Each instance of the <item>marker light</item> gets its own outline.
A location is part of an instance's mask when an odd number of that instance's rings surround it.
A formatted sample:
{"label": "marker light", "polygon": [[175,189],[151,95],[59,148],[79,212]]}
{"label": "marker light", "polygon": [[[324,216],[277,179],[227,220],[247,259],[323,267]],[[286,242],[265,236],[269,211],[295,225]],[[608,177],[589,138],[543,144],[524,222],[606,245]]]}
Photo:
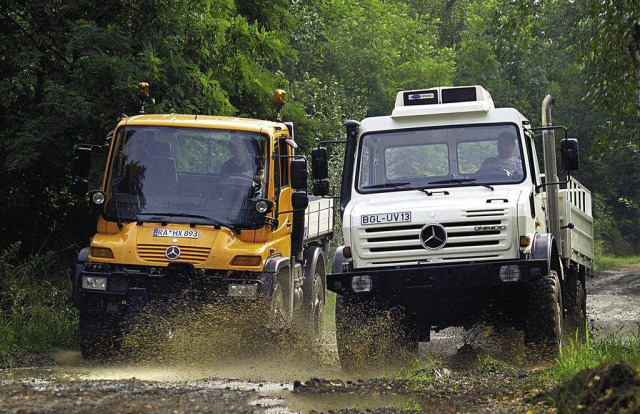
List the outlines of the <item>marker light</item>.
{"label": "marker light", "polygon": [[114,257],[112,250],[108,248],[90,247],[90,256],[95,257],[111,259],[115,258]]}
{"label": "marker light", "polygon": [[520,247],[527,247],[529,246],[531,242],[531,238],[528,236],[521,236],[520,239]]}
{"label": "marker light", "polygon": [[105,194],[101,191],[96,191],[92,196],[92,202],[97,205],[102,205],[105,201]]}
{"label": "marker light", "polygon": [[266,201],[262,200],[261,200],[257,202],[255,206],[257,212],[262,214],[263,213],[267,212],[268,208],[268,205]]}
{"label": "marker light", "polygon": [[350,247],[348,246],[344,246],[342,252],[344,257],[346,258],[350,258],[352,257],[352,253]]}
{"label": "marker light", "polygon": [[235,256],[232,262],[232,265],[239,266],[257,266],[261,265],[263,259],[259,256]]}

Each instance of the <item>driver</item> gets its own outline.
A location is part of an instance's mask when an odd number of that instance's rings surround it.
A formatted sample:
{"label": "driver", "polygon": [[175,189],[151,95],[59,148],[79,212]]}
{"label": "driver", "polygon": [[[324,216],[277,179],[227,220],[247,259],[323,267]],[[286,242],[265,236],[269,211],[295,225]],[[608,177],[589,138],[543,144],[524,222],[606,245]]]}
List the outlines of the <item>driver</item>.
{"label": "driver", "polygon": [[253,174],[254,161],[252,161],[253,157],[248,153],[246,147],[241,139],[229,139],[229,146],[232,157],[223,164],[220,171],[222,175],[226,176],[231,175],[246,175],[252,178]]}
{"label": "driver", "polygon": [[515,147],[515,136],[508,132],[503,132],[498,135],[497,142],[498,156],[487,158],[482,164],[479,171],[497,170],[503,170],[508,171],[511,177],[517,177],[522,175],[522,167],[521,160],[513,155]]}

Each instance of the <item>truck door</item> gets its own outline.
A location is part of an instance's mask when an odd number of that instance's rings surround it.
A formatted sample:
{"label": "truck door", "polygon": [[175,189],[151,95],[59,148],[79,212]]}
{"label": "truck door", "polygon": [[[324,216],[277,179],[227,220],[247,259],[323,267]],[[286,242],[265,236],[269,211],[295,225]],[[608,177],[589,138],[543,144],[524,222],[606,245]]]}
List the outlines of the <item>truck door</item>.
{"label": "truck door", "polygon": [[534,189],[541,183],[539,163],[534,141],[533,134],[529,131],[525,131],[525,141],[527,149],[531,177],[534,186],[533,197],[534,216],[542,225],[535,230],[541,233],[546,233],[546,224],[544,210],[544,187],[539,190]]}
{"label": "truck door", "polygon": [[[289,146],[280,141],[280,136],[273,141],[275,142],[273,162],[274,180],[274,193],[279,212],[292,211],[291,200],[291,192],[289,172],[289,158],[285,158],[290,154]],[[278,245],[280,252],[284,256],[290,256],[290,243],[287,242],[292,231],[293,223],[293,213],[285,213],[278,216],[278,227],[274,232],[274,239],[279,240]]]}

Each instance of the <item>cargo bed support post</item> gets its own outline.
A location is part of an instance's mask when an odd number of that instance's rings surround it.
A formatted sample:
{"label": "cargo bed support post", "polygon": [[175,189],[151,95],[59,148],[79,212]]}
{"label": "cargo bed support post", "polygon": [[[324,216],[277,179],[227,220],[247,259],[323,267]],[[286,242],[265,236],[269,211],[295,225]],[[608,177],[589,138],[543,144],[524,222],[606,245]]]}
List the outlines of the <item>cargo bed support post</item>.
{"label": "cargo bed support post", "polygon": [[[547,183],[558,183],[556,158],[555,133],[553,129],[543,130],[543,145],[545,172],[545,179]],[[549,230],[552,235],[558,243],[561,243],[559,217],[558,192],[558,184],[547,185],[547,193],[546,197],[548,218]],[[547,127],[552,125],[551,114],[551,108],[554,103],[554,99],[551,95],[547,95],[542,104],[542,126]]]}

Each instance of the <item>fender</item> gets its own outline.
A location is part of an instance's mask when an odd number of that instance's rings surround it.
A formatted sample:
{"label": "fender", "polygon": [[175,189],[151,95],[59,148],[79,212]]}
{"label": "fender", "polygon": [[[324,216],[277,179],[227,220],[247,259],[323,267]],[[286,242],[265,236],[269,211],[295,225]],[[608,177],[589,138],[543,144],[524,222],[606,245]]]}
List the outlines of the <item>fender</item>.
{"label": "fender", "polygon": [[79,305],[79,282],[80,273],[85,269],[85,263],[89,261],[89,248],[87,247],[81,250],[78,255],[75,266],[75,274],[71,276],[72,280],[72,301],[77,308]]}
{"label": "fender", "polygon": [[322,285],[326,288],[326,280],[324,268],[325,265],[324,260],[324,254],[321,248],[317,246],[308,246],[304,252],[304,271],[303,294],[306,298],[311,296],[313,285],[313,279],[315,272],[317,266],[321,266],[323,271],[321,271]]}
{"label": "fender", "polygon": [[290,261],[288,257],[276,256],[272,256],[267,259],[265,263],[264,269],[261,275],[261,279],[263,280],[262,289],[262,293],[271,294],[273,286],[273,282],[274,278],[282,269],[290,267]]}
{"label": "fender", "polygon": [[557,244],[555,240],[551,234],[547,233],[543,234],[535,234],[532,242],[531,259],[546,260],[547,262],[548,269],[557,271],[560,280],[564,280],[564,273]]}
{"label": "fender", "polygon": [[344,245],[340,245],[342,246],[338,246],[335,252],[332,265],[332,272],[333,274],[342,273],[343,271],[343,264],[346,260],[346,259],[343,254],[343,249]]}

